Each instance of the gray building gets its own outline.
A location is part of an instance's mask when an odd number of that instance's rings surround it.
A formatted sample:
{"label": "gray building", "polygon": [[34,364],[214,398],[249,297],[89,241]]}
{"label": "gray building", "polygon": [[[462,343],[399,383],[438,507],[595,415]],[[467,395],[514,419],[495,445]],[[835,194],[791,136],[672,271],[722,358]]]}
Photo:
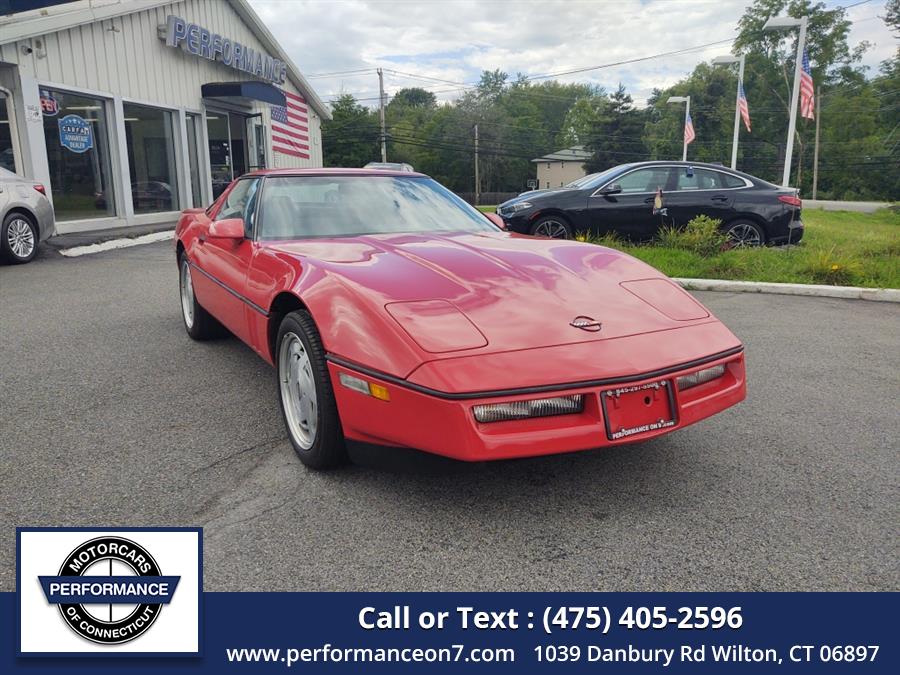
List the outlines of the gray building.
{"label": "gray building", "polygon": [[536,164],[537,180],[538,189],[560,187],[586,175],[584,164],[592,154],[582,146],[574,146],[531,160]]}
{"label": "gray building", "polygon": [[317,167],[322,165],[321,121],[329,117],[328,109],[245,0],[80,0],[0,17],[0,165],[45,184],[55,207],[60,233],[171,221],[182,208],[207,206],[235,176],[260,167]]}

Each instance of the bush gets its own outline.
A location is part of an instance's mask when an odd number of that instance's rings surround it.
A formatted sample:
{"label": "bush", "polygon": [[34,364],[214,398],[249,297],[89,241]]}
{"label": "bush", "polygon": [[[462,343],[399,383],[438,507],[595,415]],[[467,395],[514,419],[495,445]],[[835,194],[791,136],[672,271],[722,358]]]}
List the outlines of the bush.
{"label": "bush", "polygon": [[805,271],[812,279],[814,283],[833,285],[853,285],[861,270],[860,262],[856,259],[836,254],[836,247],[832,246],[830,249],[817,252],[810,257],[805,267]]}
{"label": "bush", "polygon": [[711,218],[705,215],[699,215],[691,220],[684,229],[669,227],[661,228],[658,239],[658,244],[663,247],[691,251],[703,257],[710,257],[716,255],[726,248],[727,236],[720,230],[721,220]]}

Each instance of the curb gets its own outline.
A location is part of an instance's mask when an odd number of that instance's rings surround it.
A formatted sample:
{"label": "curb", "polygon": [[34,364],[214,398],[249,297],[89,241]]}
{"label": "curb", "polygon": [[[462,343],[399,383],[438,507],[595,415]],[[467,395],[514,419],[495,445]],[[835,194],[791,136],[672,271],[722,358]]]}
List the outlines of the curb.
{"label": "curb", "polygon": [[674,278],[672,279],[687,290],[777,294],[785,295],[862,300],[900,303],[900,289],[866,288],[860,287],[780,283],[708,279]]}

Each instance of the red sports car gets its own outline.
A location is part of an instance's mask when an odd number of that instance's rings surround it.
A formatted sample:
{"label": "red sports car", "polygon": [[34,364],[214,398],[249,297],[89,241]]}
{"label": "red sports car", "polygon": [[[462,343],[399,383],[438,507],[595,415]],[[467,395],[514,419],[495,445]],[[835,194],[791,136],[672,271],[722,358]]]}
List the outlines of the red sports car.
{"label": "red sports car", "polygon": [[463,460],[475,461],[558,453],[645,440],[701,420],[741,401],[746,393],[743,349],[740,341],[701,304],[655,269],[617,250],[571,241],[536,238],[505,232],[497,215],[484,215],[424,174],[373,170],[263,170],[236,179],[210,208],[184,211],[175,236],[184,324],[190,337],[200,340],[216,335],[223,325],[276,368],[278,394],[288,435],[302,462],[315,468],[332,467],[345,459],[347,442],[415,448]]}

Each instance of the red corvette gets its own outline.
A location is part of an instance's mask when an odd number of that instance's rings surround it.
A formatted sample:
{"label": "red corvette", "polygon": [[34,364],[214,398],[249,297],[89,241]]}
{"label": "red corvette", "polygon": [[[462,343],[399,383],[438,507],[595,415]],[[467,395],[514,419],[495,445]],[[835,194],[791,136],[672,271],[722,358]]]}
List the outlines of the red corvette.
{"label": "red corvette", "polygon": [[409,447],[470,461],[550,454],[644,440],[681,428],[739,403],[747,394],[742,343],[700,303],[656,270],[624,253],[590,244],[517,235],[503,231],[498,216],[482,214],[431,179],[418,173],[339,169],[257,171],[234,181],[210,208],[184,211],[175,234],[184,325],[192,339],[208,339],[224,326],[275,367],[283,417],[292,443],[304,464],[322,469],[343,461],[347,442]]}

